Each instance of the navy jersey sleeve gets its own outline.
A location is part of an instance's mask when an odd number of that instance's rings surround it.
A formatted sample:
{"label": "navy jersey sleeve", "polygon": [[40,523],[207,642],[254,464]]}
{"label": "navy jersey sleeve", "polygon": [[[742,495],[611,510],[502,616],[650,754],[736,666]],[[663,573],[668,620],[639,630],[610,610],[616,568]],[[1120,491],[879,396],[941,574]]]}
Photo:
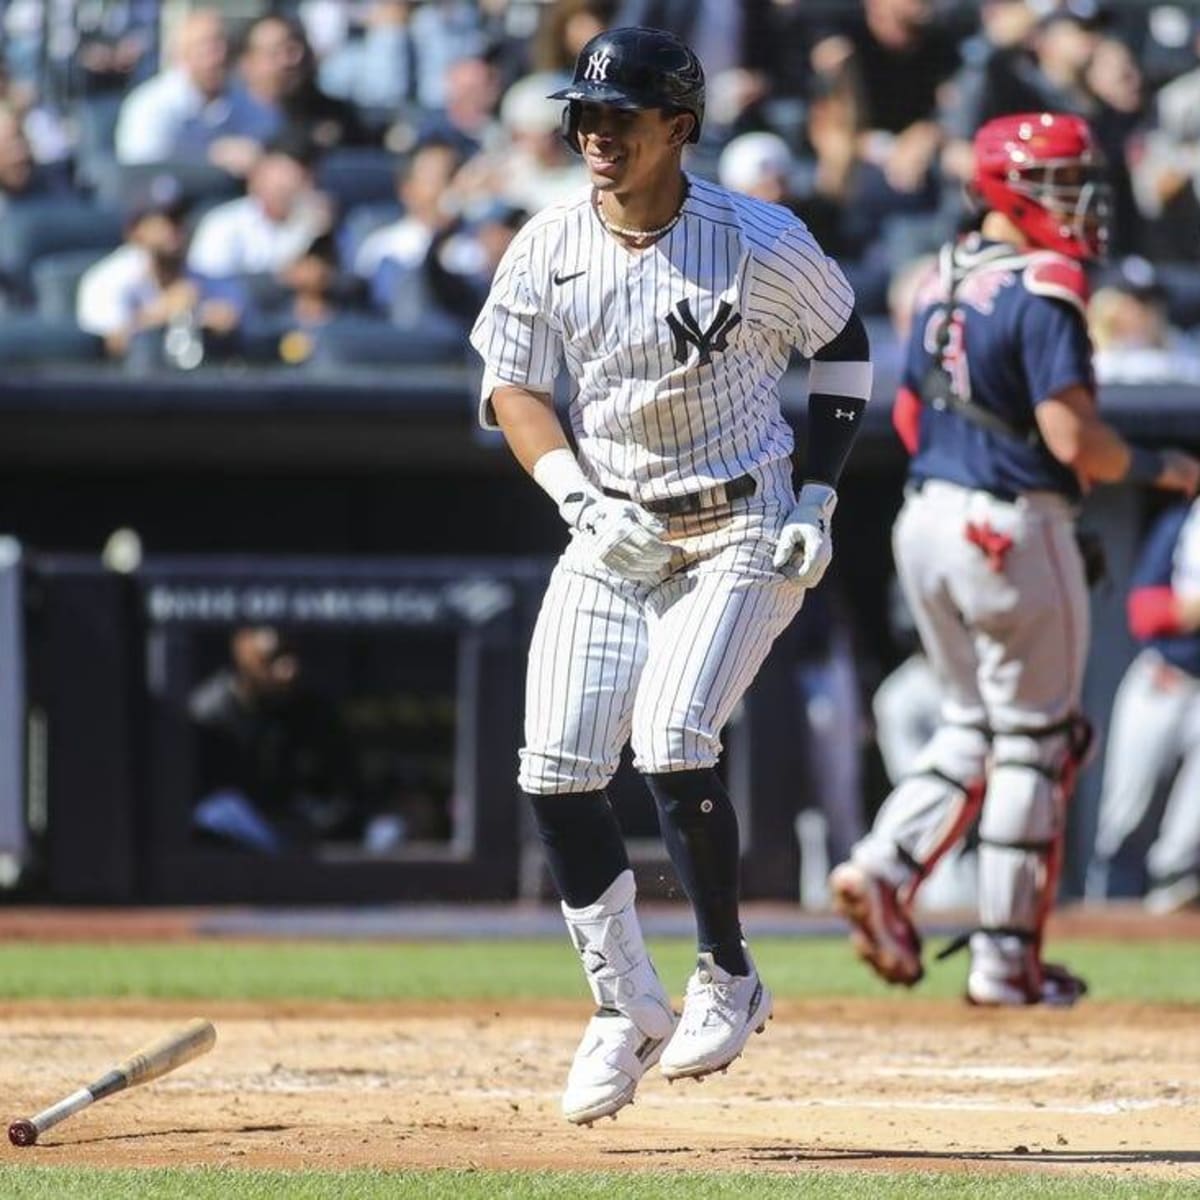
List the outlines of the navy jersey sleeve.
{"label": "navy jersey sleeve", "polygon": [[1162,513],[1153,526],[1140,551],[1130,582],[1131,589],[1170,585],[1175,548],[1189,511],[1189,504],[1177,504]]}
{"label": "navy jersey sleeve", "polygon": [[1024,370],[1031,400],[1034,406],[1073,386],[1095,387],[1091,363],[1092,349],[1084,318],[1075,308],[1059,301],[1030,295],[1022,308],[1021,337]]}

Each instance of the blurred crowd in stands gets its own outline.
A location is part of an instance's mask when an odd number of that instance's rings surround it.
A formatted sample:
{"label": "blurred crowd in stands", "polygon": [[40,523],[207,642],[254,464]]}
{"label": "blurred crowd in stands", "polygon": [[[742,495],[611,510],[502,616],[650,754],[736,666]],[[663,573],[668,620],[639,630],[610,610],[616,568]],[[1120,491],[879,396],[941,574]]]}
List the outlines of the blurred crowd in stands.
{"label": "blurred crowd in stands", "polygon": [[1097,276],[1093,320],[1102,381],[1200,381],[1200,16],[1192,6],[1065,0],[359,0],[228,0],[210,5],[151,0],[0,0],[0,306],[0,363],[118,360],[133,372],[225,361],[348,366],[458,360],[466,354],[464,335],[504,248],[528,214],[586,182],[581,166],[559,138],[559,106],[547,99],[587,39],[608,24],[649,24],[671,28],[696,46],[710,80],[703,137],[686,164],[692,172],[795,209],[849,273],[885,361],[927,255],[971,219],[962,188],[971,171],[970,136],[983,121],[1004,112],[1044,108],[1076,112],[1091,120],[1107,153],[1117,196],[1112,258]]}

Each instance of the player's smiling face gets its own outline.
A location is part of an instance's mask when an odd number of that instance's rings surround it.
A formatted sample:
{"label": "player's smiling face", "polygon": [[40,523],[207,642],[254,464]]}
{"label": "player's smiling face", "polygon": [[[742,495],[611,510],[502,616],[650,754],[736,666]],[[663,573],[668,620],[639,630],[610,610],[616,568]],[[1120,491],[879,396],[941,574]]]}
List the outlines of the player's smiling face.
{"label": "player's smiling face", "polygon": [[666,112],[662,109],[630,110],[600,104],[582,103],[580,109],[578,128],[579,145],[594,186],[601,190],[627,193],[655,183],[663,171],[677,166],[682,146],[690,129],[691,115]]}

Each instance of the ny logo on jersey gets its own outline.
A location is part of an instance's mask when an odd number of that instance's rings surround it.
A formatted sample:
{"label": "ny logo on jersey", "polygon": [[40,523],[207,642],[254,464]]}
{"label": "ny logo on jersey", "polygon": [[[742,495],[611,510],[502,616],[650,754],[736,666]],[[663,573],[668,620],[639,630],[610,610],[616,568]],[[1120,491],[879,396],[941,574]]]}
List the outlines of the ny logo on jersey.
{"label": "ny logo on jersey", "polygon": [[729,335],[741,321],[741,317],[726,300],[721,301],[711,322],[706,329],[701,329],[691,310],[689,302],[685,297],[666,318],[673,337],[673,355],[677,363],[685,364],[689,358],[690,347],[694,345],[699,351],[698,365],[709,365],[714,353],[726,350]]}
{"label": "ny logo on jersey", "polygon": [[584,80],[598,82],[607,82],[607,73],[613,57],[604,49],[591,53],[584,74]]}

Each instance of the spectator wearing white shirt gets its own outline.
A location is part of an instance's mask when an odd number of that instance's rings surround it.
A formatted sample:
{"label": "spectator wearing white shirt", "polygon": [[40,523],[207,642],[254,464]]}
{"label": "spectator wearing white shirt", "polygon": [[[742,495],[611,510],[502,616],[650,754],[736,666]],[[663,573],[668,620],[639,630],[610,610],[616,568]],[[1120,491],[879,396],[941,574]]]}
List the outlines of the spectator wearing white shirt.
{"label": "spectator wearing white shirt", "polygon": [[187,262],[191,270],[208,279],[224,279],[263,274],[277,275],[300,259],[316,238],[330,230],[334,214],[329,198],[315,189],[309,155],[300,145],[282,141],[268,145],[247,179],[248,195],[215,207],[202,218],[194,234]]}
{"label": "spectator wearing white shirt", "polygon": [[237,323],[238,309],[229,302],[207,294],[201,282],[188,276],[185,267],[186,237],[182,199],[178,185],[167,175],[151,181],[144,195],[133,201],[127,214],[125,243],[89,268],[80,281],[76,302],[76,320],[81,329],[103,338],[109,357],[124,358],[134,338],[143,333],[159,330],[182,318],[192,323],[197,330],[227,335]]}
{"label": "spectator wearing white shirt", "polygon": [[363,37],[344,40],[320,64],[318,79],[325,92],[363,107],[396,108],[415,100],[416,84],[416,49],[410,22],[410,5],[402,0],[378,0],[366,11]]}
{"label": "spectator wearing white shirt", "polygon": [[[374,307],[390,315],[412,290],[418,288],[424,264],[436,235],[449,227],[454,217],[448,199],[452,182],[461,160],[456,148],[444,142],[432,141],[418,147],[397,174],[397,195],[404,209],[403,217],[365,237],[354,258],[353,272],[368,283]],[[418,301],[411,304],[413,318],[417,316],[425,301]]]}
{"label": "spectator wearing white shirt", "polygon": [[456,178],[456,187],[468,208],[481,210],[496,199],[525,212],[534,212],[578,193],[587,183],[587,172],[579,156],[571,153],[563,139],[561,129],[561,106],[546,97],[570,80],[553,72],[538,72],[516,82],[506,92],[499,108],[503,139],[498,145],[470,159]]}
{"label": "spectator wearing white shirt", "polygon": [[172,65],[132,90],[122,103],[115,132],[115,146],[117,161],[128,165],[183,160],[207,161],[210,148],[224,136],[238,135],[233,104],[228,94],[228,44],[221,12],[203,7],[190,13],[178,28],[172,49]]}
{"label": "spectator wearing white shirt", "polygon": [[1148,260],[1132,256],[1121,261],[1117,273],[1093,294],[1088,306],[1088,326],[1095,349],[1094,366],[1098,383],[1131,385],[1200,384],[1200,344],[1170,324],[1167,293]]}

